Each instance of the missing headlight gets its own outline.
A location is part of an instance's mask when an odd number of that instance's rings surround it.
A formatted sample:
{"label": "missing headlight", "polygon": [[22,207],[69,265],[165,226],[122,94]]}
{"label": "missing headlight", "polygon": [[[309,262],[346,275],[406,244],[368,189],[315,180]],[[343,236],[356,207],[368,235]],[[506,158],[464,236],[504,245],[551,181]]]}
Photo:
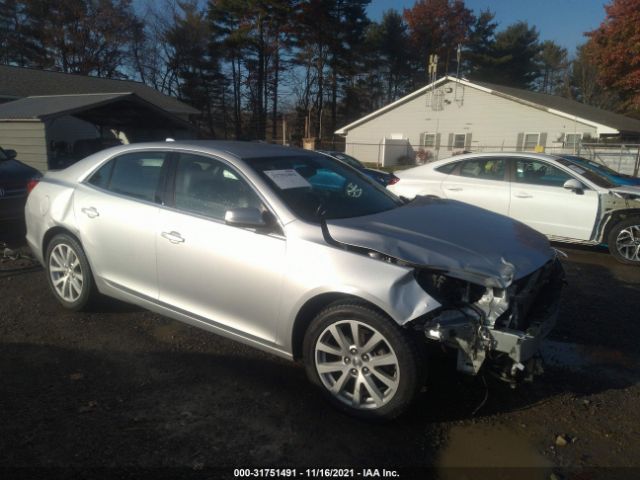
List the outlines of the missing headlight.
{"label": "missing headlight", "polygon": [[430,295],[439,301],[441,304],[454,306],[476,302],[484,295],[485,287],[478,285],[472,284],[463,280],[451,278],[441,273],[424,269],[416,270],[416,280],[421,287]]}

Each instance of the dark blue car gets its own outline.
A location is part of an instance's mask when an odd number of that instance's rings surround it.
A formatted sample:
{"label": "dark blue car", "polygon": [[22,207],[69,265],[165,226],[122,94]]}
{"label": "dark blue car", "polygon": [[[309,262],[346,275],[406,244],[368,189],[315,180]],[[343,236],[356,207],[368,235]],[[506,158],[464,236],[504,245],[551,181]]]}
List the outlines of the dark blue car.
{"label": "dark blue car", "polygon": [[368,176],[384,186],[392,185],[398,182],[399,179],[392,173],[382,171],[365,167],[360,161],[349,155],[340,152],[319,150],[318,152],[343,162],[356,169],[359,170]]}
{"label": "dark blue car", "polygon": [[575,155],[562,155],[561,157],[572,162],[576,165],[599,174],[619,186],[633,186],[640,185],[640,178],[619,173],[600,163]]}

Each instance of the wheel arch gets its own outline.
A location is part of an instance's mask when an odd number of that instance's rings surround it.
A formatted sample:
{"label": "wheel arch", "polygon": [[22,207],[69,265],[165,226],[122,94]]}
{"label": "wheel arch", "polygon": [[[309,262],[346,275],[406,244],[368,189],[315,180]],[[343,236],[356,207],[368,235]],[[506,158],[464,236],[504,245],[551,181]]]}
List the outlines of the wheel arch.
{"label": "wheel arch", "polygon": [[369,307],[391,319],[390,315],[377,305],[370,301],[356,295],[339,292],[328,292],[314,296],[306,301],[299,310],[294,321],[291,337],[291,347],[294,360],[298,360],[302,358],[303,344],[305,334],[312,320],[324,309],[330,305],[339,302],[347,301],[352,303]]}
{"label": "wheel arch", "polygon": [[69,229],[62,226],[54,226],[45,232],[42,241],[42,246],[43,257],[46,262],[46,252],[49,244],[54,237],[59,234],[65,234],[70,236],[76,240],[82,248],[82,243],[79,237],[69,230]]}
{"label": "wheel arch", "polygon": [[601,235],[599,239],[602,242],[606,242],[609,235],[614,226],[620,222],[625,220],[629,218],[636,217],[640,218],[640,209],[631,209],[617,210],[610,212],[607,216],[604,221],[604,227],[601,232]]}

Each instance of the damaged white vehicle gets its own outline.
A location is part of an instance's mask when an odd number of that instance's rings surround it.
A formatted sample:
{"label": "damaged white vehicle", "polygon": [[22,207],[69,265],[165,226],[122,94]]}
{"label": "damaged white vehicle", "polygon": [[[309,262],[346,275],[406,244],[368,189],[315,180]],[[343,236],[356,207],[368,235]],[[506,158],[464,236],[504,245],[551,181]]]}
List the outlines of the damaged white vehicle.
{"label": "damaged white vehicle", "polygon": [[506,380],[534,374],[538,347],[555,323],[564,274],[548,239],[520,222],[457,201],[422,198],[406,204],[350,166],[313,152],[259,144],[232,142],[170,142],[123,146],[97,153],[62,171],[47,173],[29,196],[26,208],[27,242],[46,269],[51,290],[61,304],[70,309],[86,309],[99,293],[126,301],[292,360],[303,359],[309,377],[335,405],[354,415],[371,418],[393,418],[407,409],[425,383],[426,372],[425,343],[438,342],[458,350],[458,370],[474,375],[484,368],[497,369]]}
{"label": "damaged white vehicle", "polygon": [[408,198],[423,195],[459,200],[518,220],[541,232],[554,241],[595,246],[606,244],[614,257],[620,262],[640,266],[640,186],[618,186],[608,178],[573,161],[571,157],[519,152],[497,152],[461,155],[398,172],[399,181],[388,188],[396,194]]}

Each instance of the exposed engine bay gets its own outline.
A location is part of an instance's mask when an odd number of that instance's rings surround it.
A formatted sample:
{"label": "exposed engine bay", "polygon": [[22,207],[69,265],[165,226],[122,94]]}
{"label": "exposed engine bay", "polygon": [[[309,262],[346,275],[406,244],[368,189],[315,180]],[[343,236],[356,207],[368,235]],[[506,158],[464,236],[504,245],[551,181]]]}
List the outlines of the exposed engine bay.
{"label": "exposed engine bay", "polygon": [[535,357],[541,341],[555,325],[560,294],[564,281],[564,273],[559,261],[554,259],[541,268],[503,289],[483,286],[448,277],[444,273],[421,270],[416,271],[417,282],[443,305],[419,319],[419,324],[427,339],[439,342],[458,350],[457,367],[459,371],[473,375],[477,374],[486,360],[491,360],[499,370],[499,375],[503,380],[512,381],[519,377],[534,375],[541,370]]}

